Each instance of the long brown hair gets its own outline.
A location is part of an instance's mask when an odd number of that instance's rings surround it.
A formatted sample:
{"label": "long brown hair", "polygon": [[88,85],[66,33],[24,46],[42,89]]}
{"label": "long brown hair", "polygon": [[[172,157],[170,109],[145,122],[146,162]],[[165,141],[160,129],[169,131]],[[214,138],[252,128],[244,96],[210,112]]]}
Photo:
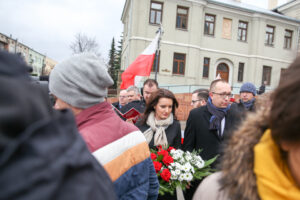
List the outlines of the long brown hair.
{"label": "long brown hair", "polygon": [[176,99],[174,94],[170,91],[166,89],[158,89],[157,91],[152,94],[151,95],[149,101],[149,102],[146,107],[143,117],[142,122],[142,124],[145,124],[148,118],[149,114],[153,111],[155,112],[155,111],[154,107],[157,105],[160,98],[167,98],[172,100],[173,101],[172,108],[172,112],[175,119],[175,111],[178,106],[178,102]]}
{"label": "long brown hair", "polygon": [[273,101],[270,114],[270,126],[273,138],[279,145],[281,141],[292,142],[300,142],[300,99],[300,57],[298,57],[282,75],[280,82],[277,89],[273,92],[272,99]]}

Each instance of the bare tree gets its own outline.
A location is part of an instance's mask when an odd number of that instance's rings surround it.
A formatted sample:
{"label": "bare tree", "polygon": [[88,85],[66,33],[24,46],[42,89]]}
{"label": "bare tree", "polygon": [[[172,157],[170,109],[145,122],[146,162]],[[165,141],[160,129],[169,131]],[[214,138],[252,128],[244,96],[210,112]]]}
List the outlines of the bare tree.
{"label": "bare tree", "polygon": [[99,50],[99,46],[95,38],[90,38],[84,34],[80,33],[78,33],[75,35],[75,39],[74,41],[70,46],[71,49],[74,55],[75,54],[85,52],[92,52],[101,57],[101,55],[98,50]]}

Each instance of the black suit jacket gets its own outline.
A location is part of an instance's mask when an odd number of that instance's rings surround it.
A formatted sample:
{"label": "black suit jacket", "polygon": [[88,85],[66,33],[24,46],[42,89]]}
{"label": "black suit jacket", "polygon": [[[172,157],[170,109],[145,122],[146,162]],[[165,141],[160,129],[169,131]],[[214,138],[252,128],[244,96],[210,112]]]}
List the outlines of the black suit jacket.
{"label": "black suit jacket", "polygon": [[184,136],[183,151],[191,151],[201,149],[200,155],[204,160],[208,160],[219,154],[220,154],[220,148],[221,144],[226,136],[230,134],[229,132],[235,129],[235,122],[237,114],[236,109],[230,109],[227,113],[225,120],[225,126],[222,138],[220,137],[216,131],[209,130],[210,119],[212,115],[208,110],[206,105],[198,108],[191,110],[187,122],[185,131]]}

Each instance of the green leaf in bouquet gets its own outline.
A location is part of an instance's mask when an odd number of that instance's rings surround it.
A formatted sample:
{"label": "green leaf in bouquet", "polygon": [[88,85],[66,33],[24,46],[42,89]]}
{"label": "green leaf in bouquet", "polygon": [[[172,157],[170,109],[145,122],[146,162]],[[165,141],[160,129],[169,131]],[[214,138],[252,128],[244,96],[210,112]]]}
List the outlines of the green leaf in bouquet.
{"label": "green leaf in bouquet", "polygon": [[157,154],[157,151],[153,149],[150,149],[150,152],[156,154]]}
{"label": "green leaf in bouquet", "polygon": [[163,155],[158,155],[157,157],[157,161],[160,162],[162,162],[163,158]]}
{"label": "green leaf in bouquet", "polygon": [[204,168],[210,165],[214,162],[215,162],[215,161],[218,157],[218,155],[215,156],[215,157],[206,161],[205,160],[205,164],[203,168]]}
{"label": "green leaf in bouquet", "polygon": [[194,178],[199,179],[199,180],[213,173],[209,171],[200,171],[195,173],[194,174]]}
{"label": "green leaf in bouquet", "polygon": [[197,155],[199,155],[202,151],[202,149],[195,150],[195,149],[190,153]]}
{"label": "green leaf in bouquet", "polygon": [[165,193],[170,193],[172,196],[174,193],[174,189],[173,191],[170,187],[163,185],[165,184],[160,184],[159,190],[159,194],[163,196]]}

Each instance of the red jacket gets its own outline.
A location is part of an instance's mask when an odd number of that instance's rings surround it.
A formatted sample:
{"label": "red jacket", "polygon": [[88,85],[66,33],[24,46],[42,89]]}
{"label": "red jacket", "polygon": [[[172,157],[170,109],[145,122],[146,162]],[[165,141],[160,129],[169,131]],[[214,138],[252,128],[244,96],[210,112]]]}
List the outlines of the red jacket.
{"label": "red jacket", "polygon": [[76,116],[76,120],[79,131],[86,142],[89,149],[98,161],[103,165],[113,182],[119,199],[157,199],[159,185],[152,161],[151,162],[149,148],[145,138],[138,128],[133,125],[122,120],[113,110],[112,105],[106,102],[103,102],[84,110]]}

